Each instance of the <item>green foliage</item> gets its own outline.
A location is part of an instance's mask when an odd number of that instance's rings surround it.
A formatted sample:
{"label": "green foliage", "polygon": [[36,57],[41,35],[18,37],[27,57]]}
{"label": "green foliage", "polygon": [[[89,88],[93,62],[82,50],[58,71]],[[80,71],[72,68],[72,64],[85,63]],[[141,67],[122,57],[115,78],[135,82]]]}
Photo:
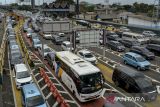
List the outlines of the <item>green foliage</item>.
{"label": "green foliage", "polygon": [[67,2],[69,4],[74,4],[74,0],[55,0],[56,3],[60,3]]}

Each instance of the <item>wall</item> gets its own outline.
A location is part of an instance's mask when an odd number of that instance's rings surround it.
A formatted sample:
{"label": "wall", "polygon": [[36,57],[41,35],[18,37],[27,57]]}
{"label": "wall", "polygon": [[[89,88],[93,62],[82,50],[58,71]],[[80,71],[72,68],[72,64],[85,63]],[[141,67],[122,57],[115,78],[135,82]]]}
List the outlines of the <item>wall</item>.
{"label": "wall", "polygon": [[139,27],[150,28],[160,28],[160,21],[156,26],[156,24],[150,21],[145,20],[137,18],[132,17],[128,17],[128,25],[139,26]]}

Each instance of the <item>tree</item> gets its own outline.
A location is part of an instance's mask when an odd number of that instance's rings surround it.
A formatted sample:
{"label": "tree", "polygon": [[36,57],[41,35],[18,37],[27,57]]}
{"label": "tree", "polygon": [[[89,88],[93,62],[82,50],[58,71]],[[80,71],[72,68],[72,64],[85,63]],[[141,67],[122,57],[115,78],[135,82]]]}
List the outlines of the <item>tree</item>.
{"label": "tree", "polygon": [[67,2],[69,4],[74,4],[74,1],[72,0],[57,0],[54,2],[59,3]]}

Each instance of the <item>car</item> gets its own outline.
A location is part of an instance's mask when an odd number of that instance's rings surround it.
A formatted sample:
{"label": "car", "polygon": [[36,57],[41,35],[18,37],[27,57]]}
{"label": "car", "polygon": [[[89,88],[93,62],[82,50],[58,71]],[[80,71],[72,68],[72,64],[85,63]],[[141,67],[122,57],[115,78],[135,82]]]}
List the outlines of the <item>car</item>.
{"label": "car", "polygon": [[16,41],[16,35],[8,35],[7,40],[8,40],[8,44],[11,42],[9,41],[14,41],[12,40]]}
{"label": "car", "polygon": [[10,51],[10,59],[11,69],[13,69],[15,64],[19,64],[24,62],[23,61],[22,55],[20,51],[21,50],[14,50]]}
{"label": "car", "polygon": [[43,37],[44,39],[48,40],[52,39],[52,34],[44,34]]}
{"label": "car", "polygon": [[118,42],[122,43],[125,47],[131,48],[133,46],[140,46],[140,43],[137,41],[130,39],[123,39]]}
{"label": "car", "polygon": [[150,42],[148,43],[153,44],[159,44],[160,46],[160,40],[159,36],[155,36],[154,38],[150,38]]}
{"label": "car", "polygon": [[28,38],[32,36],[33,30],[30,28],[28,28],[27,31],[27,36]]}
{"label": "car", "polygon": [[44,99],[43,100],[43,95],[42,97],[41,93],[35,83],[30,83],[32,84],[27,84],[22,87],[21,92],[22,106],[25,107],[47,107],[47,106]]}
{"label": "car", "polygon": [[46,59],[48,62],[48,63],[51,67],[52,69],[54,67],[55,55],[57,53],[53,52],[51,52],[46,55]]}
{"label": "car", "polygon": [[147,44],[148,43],[150,39],[149,38],[144,36],[144,35],[138,33],[128,32],[123,32],[122,37],[122,39],[130,39],[138,42],[143,45],[143,44]]}
{"label": "car", "polygon": [[33,47],[35,47],[33,48],[37,50],[38,48],[42,48],[42,44],[40,40],[38,39],[33,39],[32,44]]}
{"label": "car", "polygon": [[156,100],[158,92],[157,94],[157,90],[156,87],[153,83],[152,85],[152,81],[146,77],[145,76],[143,73],[137,71],[130,68],[126,66],[125,66],[120,65],[116,66],[113,72],[112,79],[112,80],[118,88],[119,87],[120,87],[133,95],[134,97],[138,97],[142,98],[143,96],[144,100],[145,101],[151,101]]}
{"label": "car", "polygon": [[120,42],[116,41],[108,41],[106,45],[107,45],[107,47],[115,51],[122,52],[126,51],[125,50],[124,44],[123,46]]}
{"label": "car", "polygon": [[62,38],[61,40],[60,36],[56,35],[53,35],[52,38],[52,42],[56,44],[57,45],[62,43]]}
{"label": "car", "polygon": [[140,55],[132,52],[128,52],[123,55],[123,60],[124,64],[128,64],[138,69],[139,70],[145,70],[149,69],[151,64],[150,63],[150,62],[145,59]]}
{"label": "car", "polygon": [[10,50],[20,50],[19,46],[16,44],[14,45],[10,45]]}
{"label": "car", "polygon": [[154,37],[158,35],[156,34],[152,31],[143,31],[142,34],[147,37]]}
{"label": "car", "polygon": [[[53,52],[50,47],[49,47],[45,43],[42,48],[38,48],[38,51],[41,56],[43,56],[44,55],[44,59],[46,59],[46,57],[48,53]],[[43,48],[43,49],[42,49]]]}
{"label": "car", "polygon": [[129,32],[130,30],[130,29],[124,26],[121,26],[120,29],[121,32]]}
{"label": "car", "polygon": [[117,35],[110,35],[105,37],[109,40],[120,41],[122,39]]}
{"label": "car", "polygon": [[15,78],[15,81],[17,89],[20,89],[23,85],[32,83],[33,82],[31,74],[28,69],[26,65],[22,63],[23,64],[16,64],[14,67],[14,74],[16,75],[12,76]]}
{"label": "car", "polygon": [[97,64],[97,59],[96,58],[89,50],[83,49],[84,50],[79,50],[77,53],[78,56],[91,63],[95,65]]}
{"label": "car", "polygon": [[69,50],[73,51],[73,49],[72,44],[68,41],[63,41],[61,45],[62,49],[62,50],[67,51],[71,51]]}
{"label": "car", "polygon": [[7,31],[7,35],[15,35],[15,33],[14,28],[9,28]]}
{"label": "car", "polygon": [[132,52],[142,55],[144,58],[149,59],[154,59],[155,57],[154,53],[150,52],[147,48],[140,46],[133,46],[130,50],[130,52]]}
{"label": "car", "polygon": [[146,47],[147,49],[155,53],[158,53],[159,55],[160,51],[160,45],[158,44],[148,44]]}
{"label": "car", "polygon": [[40,41],[39,35],[36,33],[32,33],[31,38],[32,42],[34,39],[39,39]]}

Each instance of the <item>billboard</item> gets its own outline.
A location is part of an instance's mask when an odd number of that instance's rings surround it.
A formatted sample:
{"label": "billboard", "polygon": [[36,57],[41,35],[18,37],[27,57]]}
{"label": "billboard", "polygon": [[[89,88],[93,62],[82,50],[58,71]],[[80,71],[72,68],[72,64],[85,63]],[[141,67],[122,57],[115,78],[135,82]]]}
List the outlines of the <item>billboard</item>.
{"label": "billboard", "polygon": [[42,28],[43,32],[47,33],[60,32],[71,32],[71,26],[69,21],[55,21],[51,22],[45,22],[42,24]]}
{"label": "billboard", "polygon": [[77,32],[80,36],[80,46],[85,47],[95,47],[99,45],[100,33],[100,31],[99,30],[91,29],[89,30],[77,31]]}

